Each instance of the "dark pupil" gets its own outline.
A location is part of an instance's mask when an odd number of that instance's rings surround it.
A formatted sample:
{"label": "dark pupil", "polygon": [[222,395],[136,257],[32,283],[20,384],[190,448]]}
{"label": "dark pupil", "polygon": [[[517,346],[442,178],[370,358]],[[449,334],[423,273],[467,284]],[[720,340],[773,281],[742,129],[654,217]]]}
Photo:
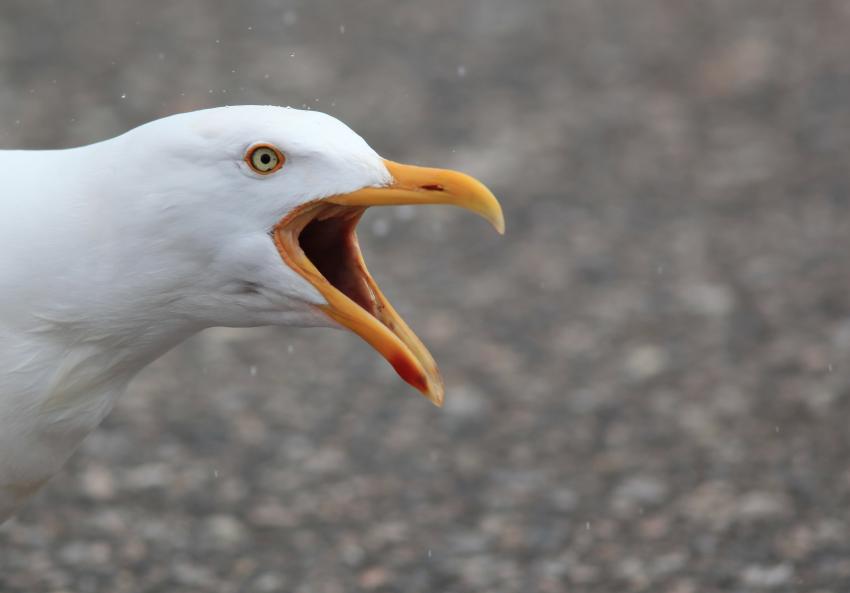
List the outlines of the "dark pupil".
{"label": "dark pupil", "polygon": [[271,158],[270,154],[266,153],[262,153],[260,157],[261,164],[262,163],[266,165],[270,163],[271,162]]}

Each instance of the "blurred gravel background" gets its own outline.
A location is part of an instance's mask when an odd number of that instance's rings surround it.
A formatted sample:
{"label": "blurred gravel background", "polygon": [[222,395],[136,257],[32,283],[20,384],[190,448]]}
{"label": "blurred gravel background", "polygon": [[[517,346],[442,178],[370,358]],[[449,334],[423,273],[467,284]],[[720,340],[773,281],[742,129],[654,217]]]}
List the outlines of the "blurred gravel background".
{"label": "blurred gravel background", "polygon": [[626,0],[247,1],[243,2],[81,2],[5,0],[0,7],[0,147],[58,147],[93,142],[170,113],[222,104],[273,103],[324,110],[345,120],[388,158],[467,170],[489,183],[506,207],[508,234],[500,239],[480,219],[449,209],[372,211],[361,226],[361,242],[374,275],[441,362],[448,388],[447,406],[439,411],[404,385],[378,355],[352,335],[329,331],[211,329],[145,370],[105,424],[17,519],[0,528],[0,591],[9,592],[593,592],[849,591],[850,587],[850,283],[850,4],[842,1]]}

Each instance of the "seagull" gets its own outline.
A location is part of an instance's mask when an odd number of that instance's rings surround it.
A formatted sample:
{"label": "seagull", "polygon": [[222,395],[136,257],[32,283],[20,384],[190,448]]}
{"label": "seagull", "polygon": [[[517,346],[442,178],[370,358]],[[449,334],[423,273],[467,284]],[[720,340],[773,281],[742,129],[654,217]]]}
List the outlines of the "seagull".
{"label": "seagull", "polygon": [[436,363],[427,349],[389,303],[366,268],[355,230],[365,210],[371,206],[450,204],[478,213],[503,234],[504,218],[498,201],[482,183],[461,172],[408,165],[382,159],[362,138],[339,120],[319,112],[272,106],[245,105],[195,111],[159,119],[102,142],[64,150],[0,150],[0,178],[4,186],[0,200],[0,524],[6,520],[64,464],[86,436],[98,426],[136,373],[180,342],[208,327],[328,326],[352,330],[381,354],[403,379],[439,407],[445,391]]}

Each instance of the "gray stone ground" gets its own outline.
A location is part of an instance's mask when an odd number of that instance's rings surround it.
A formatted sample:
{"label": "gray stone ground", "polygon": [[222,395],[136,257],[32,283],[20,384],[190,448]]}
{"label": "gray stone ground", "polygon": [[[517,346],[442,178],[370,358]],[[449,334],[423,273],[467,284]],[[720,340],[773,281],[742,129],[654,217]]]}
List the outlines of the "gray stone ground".
{"label": "gray stone ground", "polygon": [[391,158],[469,170],[492,186],[506,207],[508,234],[501,239],[475,218],[451,209],[373,211],[362,224],[361,237],[372,271],[442,364],[449,390],[446,408],[439,411],[402,384],[375,353],[353,336],[326,330],[211,330],[151,365],[70,464],[17,519],[0,529],[0,591],[7,592],[592,592],[850,591],[850,283],[850,3],[836,1],[644,0],[531,0],[152,2],[49,2],[6,0],[0,6],[0,146],[50,148],[94,141],[167,113],[229,103],[303,104],[338,115]]}

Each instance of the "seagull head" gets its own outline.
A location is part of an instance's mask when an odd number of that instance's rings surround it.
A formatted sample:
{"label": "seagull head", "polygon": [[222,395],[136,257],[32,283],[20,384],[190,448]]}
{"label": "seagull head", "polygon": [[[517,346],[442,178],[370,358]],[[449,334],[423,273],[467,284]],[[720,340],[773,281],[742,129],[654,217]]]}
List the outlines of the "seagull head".
{"label": "seagull head", "polygon": [[492,193],[480,182],[460,172],[401,164],[381,158],[357,133],[335,118],[319,112],[267,106],[237,106],[198,111],[157,120],[101,145],[116,156],[104,160],[104,177],[120,178],[125,186],[132,185],[134,198],[121,216],[127,232],[145,233],[144,248],[135,257],[147,260],[150,277],[166,273],[175,310],[203,325],[244,326],[269,325],[338,326],[358,334],[385,358],[403,379],[439,406],[443,399],[443,384],[433,357],[388,301],[368,271],[357,241],[356,226],[367,208],[375,206],[449,204],[464,208],[485,217],[501,233],[505,229],[501,208]]}

